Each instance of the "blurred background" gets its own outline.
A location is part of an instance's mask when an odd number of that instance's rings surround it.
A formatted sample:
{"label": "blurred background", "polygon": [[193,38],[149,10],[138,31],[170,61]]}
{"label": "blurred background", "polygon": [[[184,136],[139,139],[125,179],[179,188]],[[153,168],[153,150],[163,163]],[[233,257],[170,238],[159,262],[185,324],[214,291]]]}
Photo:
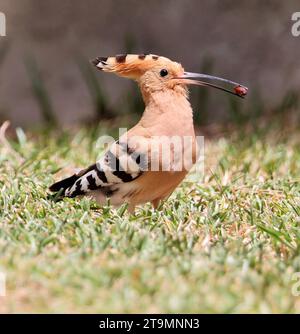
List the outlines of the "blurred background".
{"label": "blurred background", "polygon": [[246,100],[231,97],[221,92],[205,88],[193,88],[191,96],[197,126],[249,122],[255,123],[264,118],[293,113],[294,121],[299,122],[297,110],[300,93],[300,39],[291,35],[292,13],[300,10],[299,0],[240,1],[226,0],[162,0],[143,1],[133,0],[87,0],[83,1],[59,0],[46,1],[32,0],[0,0],[0,11],[6,14],[7,28],[7,37],[0,37],[0,121],[10,119],[15,126],[32,127],[44,124],[67,125],[104,121],[124,117],[130,122],[138,118],[144,109],[138,90],[133,82],[96,71],[88,61],[97,56],[107,56],[122,53],[152,53],[165,56],[182,63],[186,70],[217,75],[242,83],[249,87],[250,93]]}

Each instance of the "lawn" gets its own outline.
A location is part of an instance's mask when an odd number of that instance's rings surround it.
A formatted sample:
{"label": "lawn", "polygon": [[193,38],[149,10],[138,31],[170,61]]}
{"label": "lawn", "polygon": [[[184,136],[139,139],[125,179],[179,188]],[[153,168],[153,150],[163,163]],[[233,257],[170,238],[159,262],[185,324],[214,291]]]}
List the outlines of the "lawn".
{"label": "lawn", "polygon": [[0,149],[0,270],[6,274],[7,289],[5,297],[0,297],[0,312],[81,312],[85,313],[100,312],[224,312],[228,313],[247,312],[300,312],[300,297],[292,295],[293,274],[300,271],[300,186],[299,182],[300,160],[300,142],[299,129],[266,126],[263,130],[226,131],[221,135],[205,139],[205,177],[191,174],[158,212],[147,205],[139,207],[135,215],[129,215],[124,208],[114,209],[108,205],[101,208],[87,199],[66,199],[55,203],[47,198],[47,187],[54,181],[54,175],[60,168],[85,166],[92,162],[99,153],[95,138],[106,131],[102,128],[49,132],[36,131],[26,133],[17,128],[17,137],[10,140],[10,145],[2,138]]}

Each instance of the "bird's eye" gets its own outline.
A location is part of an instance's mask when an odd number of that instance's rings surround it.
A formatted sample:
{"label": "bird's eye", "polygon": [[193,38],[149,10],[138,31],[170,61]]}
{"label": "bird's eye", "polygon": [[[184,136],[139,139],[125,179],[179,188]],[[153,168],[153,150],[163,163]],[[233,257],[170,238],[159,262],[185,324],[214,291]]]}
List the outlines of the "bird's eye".
{"label": "bird's eye", "polygon": [[168,71],[166,69],[162,69],[160,72],[160,76],[163,77],[164,77],[168,75]]}

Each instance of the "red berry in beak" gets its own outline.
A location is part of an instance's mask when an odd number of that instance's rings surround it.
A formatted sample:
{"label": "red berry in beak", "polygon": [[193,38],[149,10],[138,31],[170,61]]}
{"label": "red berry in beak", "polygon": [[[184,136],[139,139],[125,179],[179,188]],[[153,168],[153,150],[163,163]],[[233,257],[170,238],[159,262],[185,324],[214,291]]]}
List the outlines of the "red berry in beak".
{"label": "red berry in beak", "polygon": [[235,93],[240,96],[246,96],[248,91],[248,89],[246,87],[242,86],[238,86],[234,88]]}

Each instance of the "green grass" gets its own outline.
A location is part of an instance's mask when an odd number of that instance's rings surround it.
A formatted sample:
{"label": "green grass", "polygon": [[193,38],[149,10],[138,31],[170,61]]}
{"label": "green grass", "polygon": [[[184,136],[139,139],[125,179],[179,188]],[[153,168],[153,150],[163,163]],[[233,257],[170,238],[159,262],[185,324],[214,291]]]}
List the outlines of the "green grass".
{"label": "green grass", "polygon": [[0,312],[229,312],[300,312],[300,298],[292,295],[292,275],[300,270],[300,191],[299,179],[300,163],[300,145],[299,130],[290,130],[283,132],[277,129],[253,133],[245,131],[206,141],[205,174],[203,178],[192,175],[184,182],[164,205],[161,211],[155,211],[148,205],[139,207],[135,216],[129,215],[123,206],[117,210],[107,206],[99,208],[87,199],[68,199],[56,203],[47,199],[47,187],[53,182],[55,173],[62,167],[71,166],[81,167],[93,162],[99,152],[95,140],[104,130],[82,130],[76,133],[24,133],[18,129],[18,139],[10,142],[14,151],[0,143],[0,268],[7,274],[7,296],[0,298]]}

